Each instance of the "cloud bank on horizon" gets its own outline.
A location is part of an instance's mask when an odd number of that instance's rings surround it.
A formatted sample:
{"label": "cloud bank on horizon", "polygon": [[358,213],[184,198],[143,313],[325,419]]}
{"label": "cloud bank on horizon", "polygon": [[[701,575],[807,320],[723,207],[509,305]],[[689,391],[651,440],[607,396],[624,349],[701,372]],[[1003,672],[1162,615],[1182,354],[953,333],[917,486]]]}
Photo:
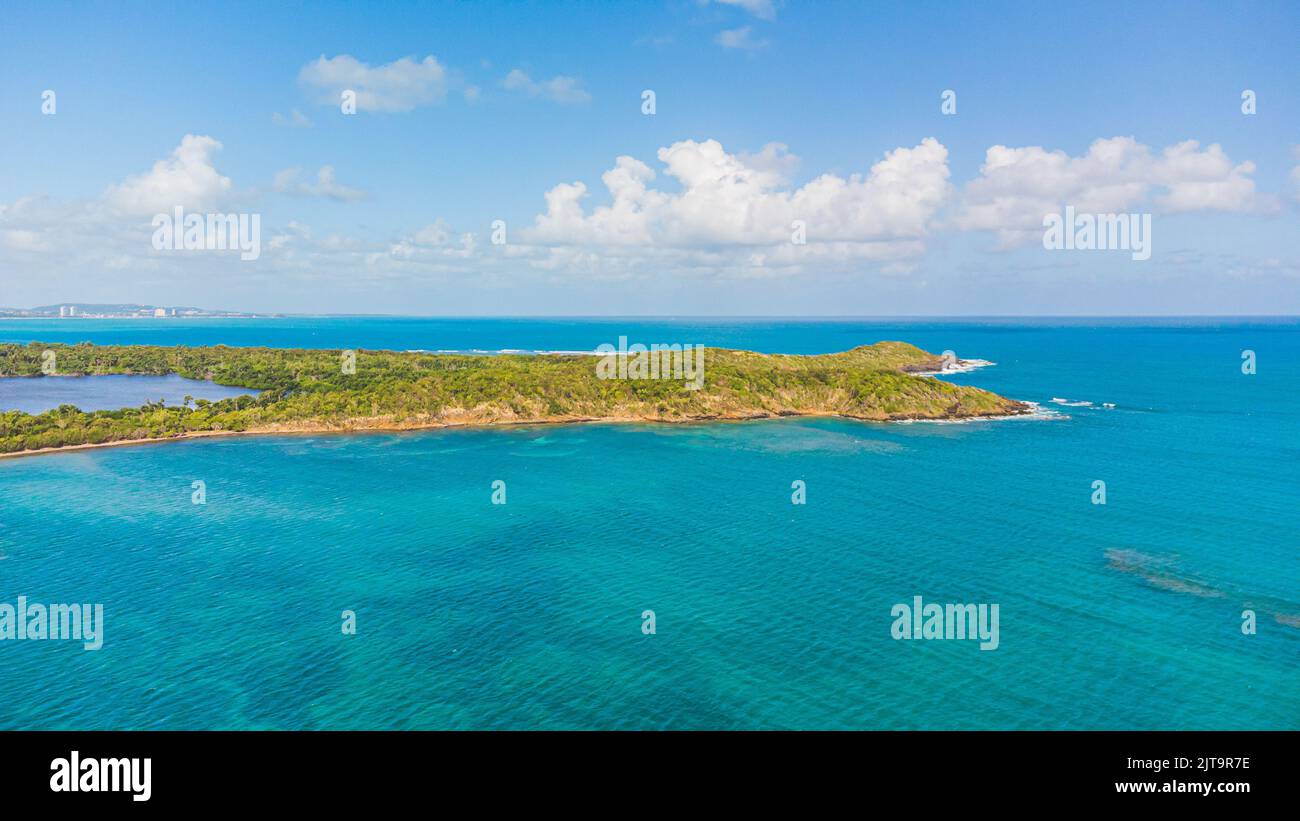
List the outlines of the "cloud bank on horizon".
{"label": "cloud bank on horizon", "polygon": [[[1287,207],[1282,197],[1257,191],[1252,162],[1231,160],[1218,143],[1202,147],[1193,139],[1155,150],[1127,136],[1097,140],[1079,157],[1038,146],[990,146],[977,178],[951,184],[947,148],[934,138],[890,150],[866,171],[843,176],[823,172],[802,186],[791,186],[774,164],[787,168],[799,158],[771,144],[752,157],[729,153],[717,140],[681,140],[656,151],[660,171],[636,157],[620,155],[601,177],[606,203],[586,207],[593,194],[584,181],[560,182],[541,194],[546,207],[503,244],[485,243],[489,225],[456,232],[443,217],[381,243],[335,233],[313,241],[310,232],[291,219],[272,238],[267,267],[293,269],[308,265],[326,276],[448,274],[523,267],[580,276],[599,271],[608,279],[662,273],[751,277],[813,274],[828,267],[877,262],[899,272],[925,255],[929,237],[947,232],[988,232],[1002,250],[1040,241],[1043,216],[1067,203],[1098,214],[1146,210],[1160,215],[1210,211],[1273,218]],[[209,135],[190,135],[149,169],[111,186],[97,199],[64,203],[29,197],[0,206],[5,248],[30,254],[29,267],[83,265],[156,270],[186,262],[157,252],[139,238],[152,232],[147,217],[181,208],[190,212],[256,207],[270,192],[351,202],[366,198],[365,191],[337,183],[333,166],[322,166],[312,183],[297,166],[278,172],[268,187],[239,189],[215,165],[222,143]],[[660,173],[675,182],[674,190],[653,185]],[[791,241],[797,226],[802,226],[804,242]],[[1289,175],[1300,179],[1300,164]]]}
{"label": "cloud bank on horizon", "polygon": [[[1300,250],[1295,239],[1256,240],[1294,231],[1300,207],[1300,147],[1284,146],[1289,164],[1264,163],[1231,147],[1219,123],[1154,144],[1131,132],[1092,133],[1082,149],[1014,139],[1026,126],[981,122],[977,135],[955,129],[974,104],[968,96],[948,112],[938,87],[927,102],[929,127],[908,123],[913,138],[900,144],[850,138],[851,151],[803,153],[784,111],[743,129],[703,113],[680,115],[682,89],[648,79],[622,88],[617,115],[608,113],[605,86],[593,87],[574,67],[547,64],[527,54],[474,62],[429,54],[368,61],[350,53],[319,54],[267,83],[282,103],[260,113],[263,134],[247,126],[175,132],[166,155],[124,169],[121,156],[105,157],[95,170],[118,173],[97,189],[60,184],[60,195],[0,188],[0,276],[9,281],[0,304],[175,293],[175,301],[207,303],[258,295],[250,309],[423,312],[490,304],[506,314],[539,312],[634,312],[638,293],[695,289],[701,300],[674,313],[782,312],[797,289],[809,294],[808,313],[871,313],[876,305],[852,305],[875,288],[906,313],[933,302],[934,284],[966,294],[984,270],[988,292],[1004,295],[961,312],[1022,313],[1048,303],[1067,313],[1073,287],[1103,271],[1115,283],[1116,303],[1096,312],[1126,313],[1123,296],[1203,280],[1220,309],[1225,289],[1264,288],[1263,297],[1241,302],[1241,313],[1262,305],[1299,310]],[[1134,265],[1127,256],[1064,257],[1042,247],[1044,217],[1068,207],[1091,215],[1146,213],[1156,221],[1154,262]],[[253,265],[233,254],[158,251],[150,243],[152,217],[180,208],[186,212],[261,213],[266,246]],[[761,59],[786,46],[778,28],[793,12],[766,0],[718,0],[689,8],[713,34],[716,60],[735,50],[740,61]],[[437,142],[461,127],[506,156],[471,171],[453,190],[476,201],[463,211],[447,207]],[[728,303],[737,284],[757,280],[776,297]],[[426,151],[411,155],[391,147],[432,123]],[[643,149],[614,153],[580,143],[595,122],[603,144],[634,143]],[[412,176],[431,186],[438,210],[420,203],[406,186]],[[59,111],[42,124],[73,117],[66,96]],[[653,121],[659,144],[650,149],[642,132]],[[1224,118],[1249,116],[1228,99]],[[150,124],[155,146],[171,124]],[[241,160],[230,169],[223,158],[237,145]],[[1037,292],[1034,303],[1018,300],[1028,286]],[[647,313],[661,311],[662,301],[646,300]],[[510,191],[504,196],[474,193],[481,188]]]}

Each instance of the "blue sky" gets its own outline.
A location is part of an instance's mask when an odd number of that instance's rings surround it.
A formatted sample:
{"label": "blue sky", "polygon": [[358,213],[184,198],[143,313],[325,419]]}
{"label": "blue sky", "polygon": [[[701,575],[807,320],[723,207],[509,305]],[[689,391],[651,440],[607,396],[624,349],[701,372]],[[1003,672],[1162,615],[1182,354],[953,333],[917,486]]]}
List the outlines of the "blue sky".
{"label": "blue sky", "polygon": [[[1034,4],[711,2],[662,3],[194,4],[162,12],[145,4],[6,4],[0,39],[0,305],[23,306],[61,301],[155,303],[272,311],[449,314],[1091,314],[1300,312],[1300,7],[1295,4],[1097,3],[1061,9]],[[1046,251],[1040,220],[1047,206],[1153,214],[1152,259],[1137,262],[1125,251]],[[228,252],[159,251],[150,246],[150,217],[176,204],[192,211],[258,213],[263,254],[250,262]],[[354,116],[339,111],[338,90],[351,83],[372,92]],[[620,199],[601,180],[626,156]],[[807,245],[789,242],[791,216],[806,221]],[[942,114],[940,94],[956,91],[956,115]],[[508,226],[505,246],[489,240],[497,218]],[[1244,89],[1256,93],[1256,114],[1241,113]],[[640,111],[646,88],[657,95],[654,115]],[[56,93],[55,114],[40,110],[46,89]],[[564,185],[581,182],[586,194],[569,202]],[[1007,148],[992,171],[985,168],[995,145]],[[549,212],[548,191],[565,201]]]}

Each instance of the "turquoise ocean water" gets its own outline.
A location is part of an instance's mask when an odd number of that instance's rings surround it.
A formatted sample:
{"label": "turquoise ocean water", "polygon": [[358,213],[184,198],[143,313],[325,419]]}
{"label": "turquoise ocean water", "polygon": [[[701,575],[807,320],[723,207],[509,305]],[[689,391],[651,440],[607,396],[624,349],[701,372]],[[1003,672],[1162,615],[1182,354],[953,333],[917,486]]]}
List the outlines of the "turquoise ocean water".
{"label": "turquoise ocean water", "polygon": [[[948,378],[1056,409],[1056,418],[916,425],[794,420],[683,426],[603,425],[407,433],[199,440],[0,460],[0,601],[102,602],[106,621],[104,648],[89,653],[73,642],[0,641],[0,728],[835,728],[1300,729],[1300,320],[498,320],[305,318],[276,320],[0,321],[0,341],[307,346],[331,348],[589,350],[604,342],[682,342],[790,353],[826,352],[891,338],[998,364]],[[973,641],[894,641],[890,608],[920,595],[928,602],[998,603],[1000,647],[983,653]],[[341,611],[356,611],[357,635],[341,634]],[[1258,374],[1241,374],[1242,350],[1256,352]],[[807,505],[791,505],[792,481],[806,482]],[[191,504],[192,481],[206,482],[207,505]],[[507,482],[507,504],[491,505],[493,481]],[[1095,479],[1107,483],[1107,505],[1091,504]],[[1244,609],[1256,611],[1257,634],[1242,634]],[[642,613],[655,611],[656,635],[642,635]]]}

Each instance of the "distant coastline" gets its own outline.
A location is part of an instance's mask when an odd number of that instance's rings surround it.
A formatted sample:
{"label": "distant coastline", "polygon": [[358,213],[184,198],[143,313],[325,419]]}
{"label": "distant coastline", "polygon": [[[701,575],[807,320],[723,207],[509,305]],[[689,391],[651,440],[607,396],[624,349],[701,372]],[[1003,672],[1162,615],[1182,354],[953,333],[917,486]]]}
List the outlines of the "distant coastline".
{"label": "distant coastline", "polygon": [[221,318],[226,319],[253,318],[280,318],[281,314],[261,314],[250,312],[212,310],[188,306],[165,306],[130,303],[83,303],[67,302],[24,309],[0,307],[0,319],[161,319]]}
{"label": "distant coastline", "polygon": [[151,321],[159,319],[174,319],[181,320],[204,319],[283,319],[284,315],[258,314],[223,314],[215,313],[209,314],[168,316],[162,317],[146,315],[79,315],[71,317],[66,317],[39,315],[21,315],[0,313],[0,320],[41,320],[60,319],[76,321],[87,320],[128,320]]}

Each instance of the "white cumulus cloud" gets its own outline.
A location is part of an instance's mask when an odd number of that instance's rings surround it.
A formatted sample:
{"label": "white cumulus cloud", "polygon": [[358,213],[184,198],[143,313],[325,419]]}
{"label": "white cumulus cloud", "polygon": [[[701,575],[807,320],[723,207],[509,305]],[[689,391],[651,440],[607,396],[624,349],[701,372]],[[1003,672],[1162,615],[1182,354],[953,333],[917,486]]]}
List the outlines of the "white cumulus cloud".
{"label": "white cumulus cloud", "polygon": [[1194,211],[1247,212],[1269,210],[1272,201],[1256,192],[1253,162],[1234,163],[1217,143],[1204,148],[1194,139],[1175,144],[1158,153],[1129,136],[1095,140],[1084,154],[1076,156],[1035,146],[1013,148],[998,144],[989,148],[979,176],[965,185],[955,222],[960,229],[996,231],[1002,244],[1009,247],[1040,238],[1043,217],[1071,204],[1080,213],[1116,213],[1145,207],[1167,213]]}
{"label": "white cumulus cloud", "polygon": [[315,93],[318,103],[340,105],[342,92],[348,90],[356,92],[357,111],[408,112],[418,107],[443,102],[452,79],[447,69],[434,56],[426,56],[421,62],[407,56],[386,64],[372,66],[349,55],[327,58],[323,56],[304,66],[299,73],[299,84]]}
{"label": "white cumulus cloud", "polygon": [[[825,173],[797,189],[788,188],[780,171],[757,167],[728,152],[715,140],[684,140],[658,150],[657,157],[667,175],[677,181],[680,191],[670,192],[650,186],[657,174],[648,164],[629,156],[621,156],[601,178],[611,202],[586,210],[582,201],[589,195],[584,182],[558,184],[545,194],[546,210],[523,235],[527,242],[619,256],[634,248],[649,257],[670,254],[680,261],[690,256],[716,267],[789,263],[816,257],[851,258],[881,258],[920,252],[930,221],[948,196],[947,149],[929,137],[915,147],[894,149],[864,174],[842,177]],[[791,242],[797,221],[806,227],[807,246]],[[784,157],[784,148],[768,147],[758,156]]]}
{"label": "white cumulus cloud", "polygon": [[217,172],[212,160],[213,153],[221,149],[221,143],[211,137],[187,134],[168,158],[157,161],[148,172],[130,177],[120,184],[110,187],[105,194],[105,199],[112,207],[127,214],[139,215],[169,212],[177,206],[190,210],[202,210],[216,205],[231,191],[231,180]]}
{"label": "white cumulus cloud", "polygon": [[761,150],[755,153],[741,152],[737,154],[738,160],[748,167],[756,170],[770,172],[783,181],[788,181],[799,167],[802,159],[790,152],[787,144],[779,142],[769,142],[763,146]]}

